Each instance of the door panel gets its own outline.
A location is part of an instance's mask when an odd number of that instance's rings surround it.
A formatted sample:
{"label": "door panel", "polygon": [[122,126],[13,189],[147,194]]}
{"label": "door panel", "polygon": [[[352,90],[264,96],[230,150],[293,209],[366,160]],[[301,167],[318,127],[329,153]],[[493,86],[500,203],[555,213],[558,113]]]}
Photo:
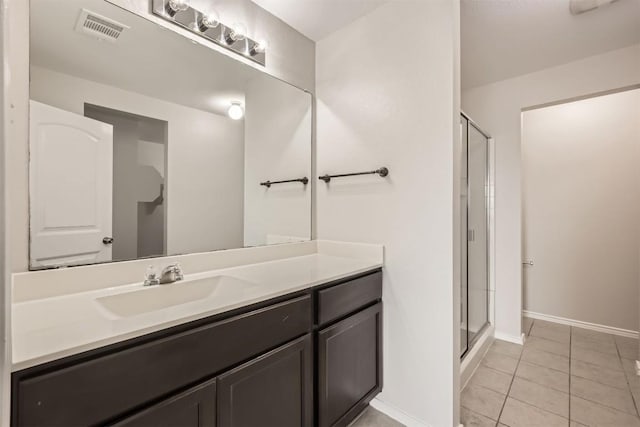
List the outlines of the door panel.
{"label": "door panel", "polygon": [[111,125],[30,100],[30,229],[31,249],[30,258],[32,267],[52,266],[68,263],[76,264],[101,262],[111,260],[111,245],[102,241],[112,235],[112,197],[113,129]]}
{"label": "door panel", "polygon": [[218,427],[290,427],[311,426],[313,417],[313,386],[312,345],[311,334],[307,335],[253,360],[220,376],[218,382]]}
{"label": "door panel", "polygon": [[468,158],[467,162],[468,172],[468,210],[467,214],[468,232],[467,262],[468,284],[468,319],[469,343],[473,340],[488,321],[488,224],[487,193],[488,142],[486,137],[471,124],[468,127]]}
{"label": "door panel", "polygon": [[468,287],[467,254],[468,236],[467,232],[468,226],[467,222],[468,200],[468,186],[467,165],[468,141],[467,137],[468,133],[468,121],[465,117],[461,117],[461,165],[460,169],[461,173],[460,182],[460,239],[461,256],[460,259],[461,307],[461,316],[460,345],[461,356],[468,350]]}
{"label": "door panel", "polygon": [[318,418],[320,427],[345,426],[363,409],[369,399],[381,390],[382,384],[382,349],[382,304],[379,303],[318,332]]}

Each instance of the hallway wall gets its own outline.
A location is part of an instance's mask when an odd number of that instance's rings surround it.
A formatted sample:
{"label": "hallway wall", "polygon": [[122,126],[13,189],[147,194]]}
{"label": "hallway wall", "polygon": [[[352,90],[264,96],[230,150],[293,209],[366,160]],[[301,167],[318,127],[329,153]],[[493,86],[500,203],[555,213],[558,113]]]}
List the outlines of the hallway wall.
{"label": "hallway wall", "polygon": [[535,265],[524,269],[524,310],[629,330],[638,330],[638,259],[640,223],[640,188],[638,184],[640,157],[640,89],[628,91],[523,112],[522,128],[523,222],[523,257],[534,261]]}
{"label": "hallway wall", "polygon": [[496,333],[504,339],[519,340],[521,333],[522,288],[521,187],[520,163],[521,159],[521,113],[523,108],[579,97],[613,89],[640,84],[640,44],[499,82],[466,90],[462,94],[462,109],[486,130],[495,140],[496,183],[495,192],[495,240]]}

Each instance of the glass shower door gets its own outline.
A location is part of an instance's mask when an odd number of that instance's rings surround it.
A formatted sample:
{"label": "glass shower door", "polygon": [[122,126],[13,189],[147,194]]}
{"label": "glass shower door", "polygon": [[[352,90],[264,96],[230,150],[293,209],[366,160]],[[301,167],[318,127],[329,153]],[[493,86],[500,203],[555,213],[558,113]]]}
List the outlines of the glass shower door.
{"label": "glass shower door", "polygon": [[489,295],[488,266],[488,139],[475,127],[473,123],[469,122],[467,130],[468,135],[467,160],[468,191],[467,200],[467,282],[468,313],[467,317],[468,345],[471,345],[482,329],[488,322],[488,299]]}
{"label": "glass shower door", "polygon": [[461,273],[461,292],[460,347],[461,355],[465,354],[468,348],[468,334],[467,330],[468,316],[467,281],[467,233],[464,231],[467,230],[467,210],[468,200],[467,196],[468,190],[467,167],[467,159],[468,145],[467,141],[468,125],[468,120],[462,115],[460,124],[461,130],[461,162],[460,203],[461,257],[460,261]]}
{"label": "glass shower door", "polygon": [[460,345],[462,357],[471,348],[482,329],[489,323],[488,237],[488,164],[488,138],[465,115],[461,115],[461,150],[460,203],[461,255],[460,259],[461,289]]}

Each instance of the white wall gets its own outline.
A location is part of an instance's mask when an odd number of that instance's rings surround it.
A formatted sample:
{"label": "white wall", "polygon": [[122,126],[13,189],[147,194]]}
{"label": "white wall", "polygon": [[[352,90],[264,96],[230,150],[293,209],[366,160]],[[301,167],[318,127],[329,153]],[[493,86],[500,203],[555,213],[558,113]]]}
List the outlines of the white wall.
{"label": "white wall", "polygon": [[640,188],[637,184],[640,170],[640,89],[523,112],[522,131],[522,152],[524,257],[535,261],[535,266],[526,268],[524,276],[524,308],[530,311],[635,331],[638,325],[638,259],[640,223]]}
{"label": "white wall", "polygon": [[[454,157],[454,147],[459,146],[458,47],[459,2],[446,0],[432,1],[409,0],[388,3],[317,43],[317,174],[363,171],[385,166],[391,170],[388,179],[372,176],[335,179],[328,185],[319,182],[317,196],[318,238],[383,244],[385,248],[384,291],[384,390],[377,400],[423,424],[435,426],[457,426],[457,395],[459,363],[459,282],[457,261],[454,257],[459,237],[452,230],[459,229],[459,220],[454,221],[459,194],[454,195]],[[402,35],[390,36],[391,28],[402,28]]]}
{"label": "white wall", "polygon": [[495,191],[496,299],[496,332],[517,339],[521,332],[522,287],[521,252],[522,245],[521,230],[521,173],[520,169],[521,153],[520,146],[521,112],[524,108],[628,86],[640,83],[640,44],[526,75],[467,90],[462,93],[462,109],[495,139]]}
{"label": "white wall", "polygon": [[86,103],[168,122],[167,167],[167,249],[169,254],[192,253],[243,246],[243,192],[244,134],[243,125],[226,117],[171,103],[37,67],[31,67],[31,96],[35,100],[82,115]]}
{"label": "white wall", "polygon": [[0,0],[0,56],[2,60],[0,64],[0,190],[0,239],[0,365],[0,426],[9,425],[9,409],[11,352],[9,343],[11,332],[11,320],[9,315],[11,303],[10,268],[11,270],[9,240],[6,233],[8,221],[7,214],[8,210],[6,184],[9,170],[7,166],[7,149],[9,138],[7,122],[9,107],[8,91],[9,79],[6,57],[7,51],[9,28],[8,10],[5,6],[5,0]]}
{"label": "white wall", "polygon": [[[265,77],[255,79],[248,83],[245,94],[245,135],[244,242],[246,246],[252,246],[289,241],[309,240],[311,236],[311,190],[314,177],[311,176],[311,127],[311,95],[274,79]],[[292,179],[306,177],[310,180],[306,186],[300,183],[289,183],[274,185],[269,188],[259,185],[260,182]]]}

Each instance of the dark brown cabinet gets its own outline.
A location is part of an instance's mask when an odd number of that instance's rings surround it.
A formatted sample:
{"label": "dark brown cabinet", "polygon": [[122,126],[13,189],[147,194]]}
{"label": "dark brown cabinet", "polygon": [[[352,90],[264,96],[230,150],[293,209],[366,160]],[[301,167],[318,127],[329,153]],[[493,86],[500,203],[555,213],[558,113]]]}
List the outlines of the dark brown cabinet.
{"label": "dark brown cabinet", "polygon": [[318,332],[318,423],[320,427],[345,426],[356,416],[382,388],[382,317],[382,304],[378,303]]}
{"label": "dark brown cabinet", "polygon": [[34,368],[14,377],[15,383],[13,391],[15,416],[12,421],[16,425],[41,426],[97,425],[105,423],[122,414],[128,413],[145,402],[153,401],[223,372],[243,361],[254,357],[311,331],[312,301],[308,294],[202,325],[156,339],[132,340],[126,348],[104,352],[70,364],[62,361],[60,366]]}
{"label": "dark brown cabinet", "polygon": [[215,379],[204,383],[148,408],[115,424],[113,427],[216,427],[216,384]]}
{"label": "dark brown cabinet", "polygon": [[311,426],[313,418],[313,377],[312,352],[312,338],[309,334],[228,372],[218,377],[218,425],[228,427],[288,427]]}
{"label": "dark brown cabinet", "polygon": [[379,269],[214,316],[16,372],[12,373],[12,426],[31,426],[112,425],[132,427],[277,427],[346,426],[381,389],[382,298],[382,275]]}

